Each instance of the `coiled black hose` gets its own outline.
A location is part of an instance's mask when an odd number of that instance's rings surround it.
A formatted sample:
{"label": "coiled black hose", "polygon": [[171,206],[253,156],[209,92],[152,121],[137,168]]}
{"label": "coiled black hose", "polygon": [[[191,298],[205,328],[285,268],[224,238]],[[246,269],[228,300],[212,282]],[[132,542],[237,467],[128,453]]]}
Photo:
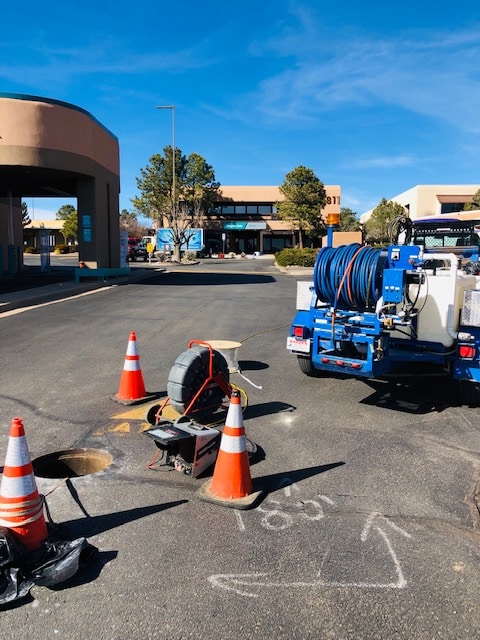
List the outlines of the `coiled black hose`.
{"label": "coiled black hose", "polygon": [[381,294],[381,281],[382,267],[385,260],[385,255],[381,250],[354,243],[336,248],[326,247],[322,248],[317,257],[313,275],[315,292],[320,300],[328,303],[336,309],[348,309],[365,310],[374,308]]}

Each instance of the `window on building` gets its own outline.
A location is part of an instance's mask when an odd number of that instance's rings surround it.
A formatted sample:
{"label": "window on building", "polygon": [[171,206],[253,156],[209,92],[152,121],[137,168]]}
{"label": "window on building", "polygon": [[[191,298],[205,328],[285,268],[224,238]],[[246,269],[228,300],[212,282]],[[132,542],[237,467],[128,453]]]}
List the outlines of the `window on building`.
{"label": "window on building", "polygon": [[284,236],[271,236],[265,235],[263,239],[263,251],[267,253],[274,253],[283,249],[288,248],[292,248],[292,235]]}
{"label": "window on building", "polygon": [[259,204],[249,203],[251,204],[242,203],[240,204],[222,204],[216,206],[209,211],[210,215],[235,215],[239,216],[252,215],[271,215],[276,213],[276,208],[271,204]]}
{"label": "window on building", "polygon": [[441,214],[446,214],[460,212],[464,210],[465,203],[461,203],[457,202],[452,203],[442,202],[441,205]]}
{"label": "window on building", "polygon": [[262,215],[271,215],[274,208],[272,205],[259,205],[258,208],[258,213]]}

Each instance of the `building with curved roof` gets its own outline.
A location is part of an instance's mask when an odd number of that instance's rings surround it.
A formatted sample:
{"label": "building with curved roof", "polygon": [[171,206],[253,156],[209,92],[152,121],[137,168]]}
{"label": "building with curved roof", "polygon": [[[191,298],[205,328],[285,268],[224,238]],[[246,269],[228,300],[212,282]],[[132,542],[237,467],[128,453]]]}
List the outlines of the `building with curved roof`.
{"label": "building with curved roof", "polygon": [[0,272],[14,274],[21,269],[23,239],[21,213],[21,199],[25,197],[76,197],[79,228],[79,257],[90,267],[118,267],[120,263],[119,206],[120,179],[119,174],[119,147],[117,138],[90,114],[82,108],[61,101],[35,96],[0,92]]}

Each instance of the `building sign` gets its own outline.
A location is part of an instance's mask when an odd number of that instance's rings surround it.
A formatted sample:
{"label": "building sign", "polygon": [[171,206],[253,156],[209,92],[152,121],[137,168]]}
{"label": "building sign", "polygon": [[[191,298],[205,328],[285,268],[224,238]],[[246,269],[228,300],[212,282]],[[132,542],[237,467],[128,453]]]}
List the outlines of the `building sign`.
{"label": "building sign", "polygon": [[[201,251],[203,247],[203,229],[188,229],[187,233],[188,241],[181,244],[181,251]],[[167,228],[157,229],[157,248],[161,251],[170,251],[170,245],[173,245],[173,233],[172,229]]]}
{"label": "building sign", "polygon": [[92,242],[92,219],[91,215],[85,214],[87,215],[82,215],[82,238],[84,242]]}
{"label": "building sign", "polygon": [[249,230],[265,230],[267,227],[265,222],[258,222],[236,221],[228,221],[223,223],[223,229],[228,230],[238,231]]}

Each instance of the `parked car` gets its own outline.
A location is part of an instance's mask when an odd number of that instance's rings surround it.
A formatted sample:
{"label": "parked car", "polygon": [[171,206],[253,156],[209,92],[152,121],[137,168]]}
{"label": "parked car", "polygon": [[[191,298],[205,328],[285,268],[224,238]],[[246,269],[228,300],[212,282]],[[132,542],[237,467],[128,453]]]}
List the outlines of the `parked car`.
{"label": "parked car", "polygon": [[136,244],[132,244],[131,245],[129,241],[129,246],[127,258],[127,261],[132,261],[143,260],[145,263],[148,259],[148,253],[144,242],[139,242]]}

